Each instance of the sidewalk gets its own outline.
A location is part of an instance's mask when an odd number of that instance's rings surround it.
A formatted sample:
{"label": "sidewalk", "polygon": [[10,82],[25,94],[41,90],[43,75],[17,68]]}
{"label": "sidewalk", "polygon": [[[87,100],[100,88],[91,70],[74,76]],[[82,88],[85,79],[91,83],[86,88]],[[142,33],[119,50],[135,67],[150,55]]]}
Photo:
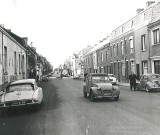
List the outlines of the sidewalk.
{"label": "sidewalk", "polygon": [[117,82],[117,85],[125,86],[129,87],[131,85],[129,83],[121,82]]}

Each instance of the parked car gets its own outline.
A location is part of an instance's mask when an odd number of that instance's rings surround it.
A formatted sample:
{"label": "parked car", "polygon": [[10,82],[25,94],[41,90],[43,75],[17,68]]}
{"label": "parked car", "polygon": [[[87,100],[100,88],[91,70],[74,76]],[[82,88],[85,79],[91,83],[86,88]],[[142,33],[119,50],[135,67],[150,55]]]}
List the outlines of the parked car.
{"label": "parked car", "polygon": [[97,98],[114,98],[114,100],[118,101],[119,99],[120,91],[118,87],[114,85],[112,85],[111,81],[110,83],[109,76],[107,74],[101,73],[91,73],[86,76],[85,83],[83,87],[83,94],[85,98],[86,98],[88,94],[90,98],[92,102],[93,101]]}
{"label": "parked car", "polygon": [[42,75],[41,80],[44,81],[48,81],[48,75]]}
{"label": "parked car", "polygon": [[109,79],[112,84],[116,84],[117,82],[117,78],[112,74],[107,74],[109,77]]}
{"label": "parked car", "polygon": [[140,78],[139,84],[138,82],[137,85],[137,89],[140,90],[144,90],[148,92],[153,91],[160,91],[160,74],[149,73],[147,74],[143,74]]}
{"label": "parked car", "polygon": [[1,111],[3,112],[7,109],[14,108],[22,106],[23,107],[28,107],[32,106],[35,107],[36,111],[37,109],[38,111],[43,100],[43,91],[41,87],[38,87],[36,82],[35,79],[22,79],[24,80],[19,80],[12,82],[11,83],[7,85],[6,89],[1,93],[0,106]]}

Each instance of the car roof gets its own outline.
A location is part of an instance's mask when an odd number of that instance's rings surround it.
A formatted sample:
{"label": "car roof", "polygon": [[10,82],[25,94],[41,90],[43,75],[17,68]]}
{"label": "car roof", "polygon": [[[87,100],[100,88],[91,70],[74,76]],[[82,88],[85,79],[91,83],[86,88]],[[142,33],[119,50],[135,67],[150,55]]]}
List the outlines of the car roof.
{"label": "car roof", "polygon": [[95,76],[107,76],[107,74],[105,73],[90,73],[90,75]]}
{"label": "car roof", "polygon": [[156,75],[160,75],[160,74],[154,73],[146,73],[144,74],[143,73],[143,77],[145,74],[147,76]]}
{"label": "car roof", "polygon": [[34,84],[35,83],[35,79],[21,79],[23,80],[18,80],[10,83],[9,85],[22,84],[27,83]]}

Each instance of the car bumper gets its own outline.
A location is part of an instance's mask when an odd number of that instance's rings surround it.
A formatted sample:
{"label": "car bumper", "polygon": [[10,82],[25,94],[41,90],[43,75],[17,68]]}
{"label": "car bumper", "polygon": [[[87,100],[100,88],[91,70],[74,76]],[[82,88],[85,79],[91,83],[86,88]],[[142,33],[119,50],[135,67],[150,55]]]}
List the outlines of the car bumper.
{"label": "car bumper", "polygon": [[116,97],[120,95],[120,92],[118,90],[117,92],[109,93],[102,93],[98,92],[98,93],[93,92],[94,97],[97,98],[112,98]]}
{"label": "car bumper", "polygon": [[0,107],[1,111],[3,109],[15,108],[24,107],[30,107],[35,106],[39,104],[39,102],[32,102],[34,103],[21,104],[13,105],[5,106],[7,105],[1,106]]}
{"label": "car bumper", "polygon": [[160,87],[155,87],[150,89],[152,90],[150,91],[159,92],[160,92]]}

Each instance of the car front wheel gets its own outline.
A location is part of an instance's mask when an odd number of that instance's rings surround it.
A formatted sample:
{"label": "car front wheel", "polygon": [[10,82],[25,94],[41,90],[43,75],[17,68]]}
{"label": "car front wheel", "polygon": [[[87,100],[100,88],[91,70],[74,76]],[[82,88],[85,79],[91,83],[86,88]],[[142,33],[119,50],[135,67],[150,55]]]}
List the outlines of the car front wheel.
{"label": "car front wheel", "polygon": [[95,97],[92,91],[91,90],[90,97],[91,101],[94,102],[95,101]]}
{"label": "car front wheel", "polygon": [[83,93],[85,99],[87,97],[87,93],[85,91]]}
{"label": "car front wheel", "polygon": [[113,98],[115,99],[113,100],[118,101],[119,100],[119,96]]}
{"label": "car front wheel", "polygon": [[147,93],[148,92],[150,91],[148,86],[145,87]]}

